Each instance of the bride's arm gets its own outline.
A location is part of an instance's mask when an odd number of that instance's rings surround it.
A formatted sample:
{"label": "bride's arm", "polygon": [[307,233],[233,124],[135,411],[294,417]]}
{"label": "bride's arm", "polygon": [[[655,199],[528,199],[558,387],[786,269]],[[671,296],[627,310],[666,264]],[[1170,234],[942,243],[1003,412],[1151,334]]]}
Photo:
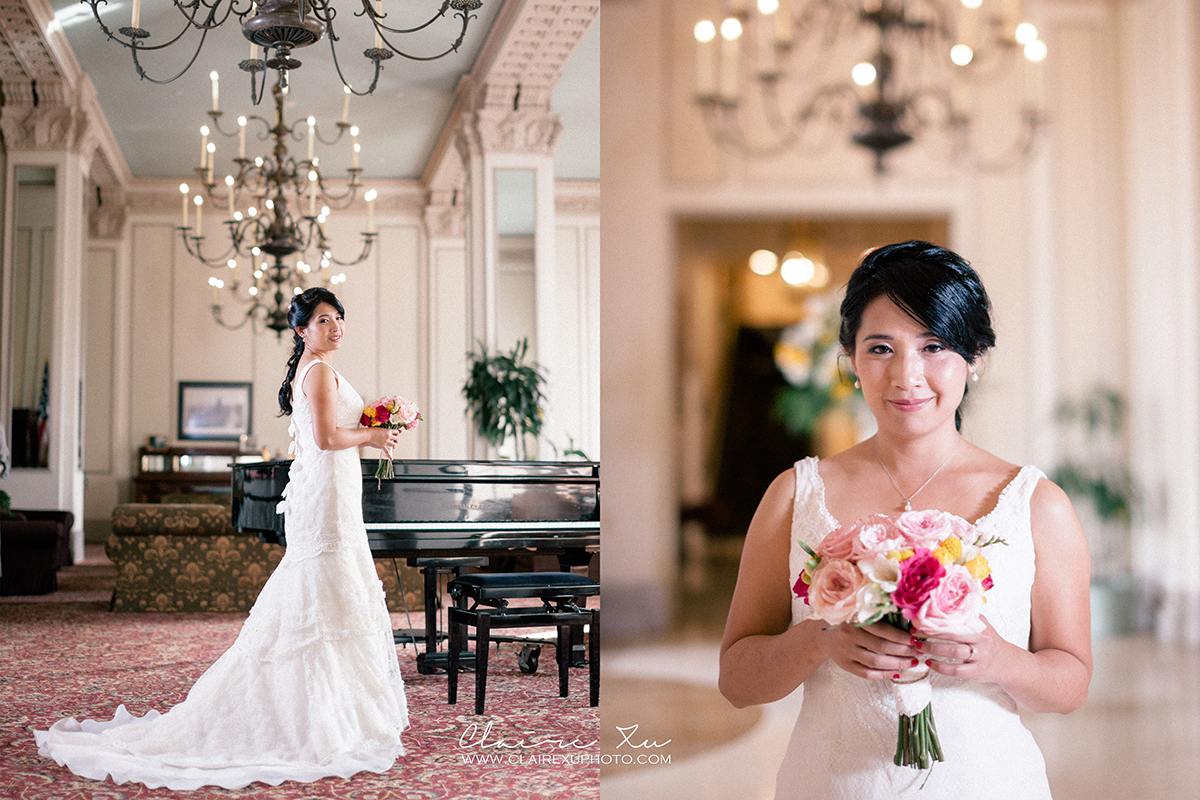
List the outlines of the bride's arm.
{"label": "bride's arm", "polygon": [[326,364],[321,362],[306,373],[301,390],[308,399],[312,409],[313,434],[316,445],[322,450],[342,450],[366,445],[382,449],[391,449],[398,441],[400,431],[382,428],[359,428],[351,429],[338,427],[336,422],[337,408],[337,380],[332,367],[320,368]]}
{"label": "bride's arm", "polygon": [[808,619],[792,627],[789,559],[795,478],[794,470],[777,476],[764,496],[752,520],[743,549],[737,582],[721,646],[719,688],[723,695],[737,707],[770,702],[786,696],[810,676],[827,658],[833,660],[839,667],[867,679],[884,679],[911,665],[916,654],[909,642],[909,635],[887,625],[874,625],[863,628],[847,624],[830,629],[821,619]]}
{"label": "bride's arm", "polygon": [[[1081,707],[1087,698],[1092,669],[1089,598],[1090,562],[1086,539],[1068,498],[1059,487],[1047,480],[1041,480],[1031,499],[1031,524],[1035,554],[1035,577],[1031,595],[1031,629],[1028,651],[1001,639],[989,625],[981,636],[952,638],[963,640],[976,650],[975,660],[961,665],[944,665],[934,662],[931,666],[936,672],[998,683],[1020,706],[1030,711],[1067,713]],[[926,647],[928,653],[963,658],[961,652],[936,652],[947,645]]]}

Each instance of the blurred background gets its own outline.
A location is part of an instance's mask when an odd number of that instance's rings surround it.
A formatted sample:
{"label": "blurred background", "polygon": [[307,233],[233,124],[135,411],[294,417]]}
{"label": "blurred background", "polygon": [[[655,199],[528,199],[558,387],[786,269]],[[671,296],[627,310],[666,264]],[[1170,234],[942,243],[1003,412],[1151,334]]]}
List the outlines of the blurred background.
{"label": "blurred background", "polygon": [[605,752],[630,752],[635,740],[660,763],[605,765],[604,798],[770,796],[800,693],[771,706],[736,711],[716,693],[717,653],[746,526],[769,480],[803,456],[835,452],[872,431],[839,374],[827,332],[844,282],[866,248],[921,237],[956,249],[978,269],[993,300],[998,340],[968,398],[964,435],[1010,462],[1037,464],[1070,492],[1092,547],[1096,671],[1089,705],[1068,717],[1028,718],[1045,754],[1056,798],[1196,796],[1183,782],[1200,739],[1193,675],[1200,643],[1200,446],[1197,359],[1197,127],[1199,14],[1184,0],[1048,0],[787,2],[609,0],[601,49],[602,165],[602,423],[605,451]]}

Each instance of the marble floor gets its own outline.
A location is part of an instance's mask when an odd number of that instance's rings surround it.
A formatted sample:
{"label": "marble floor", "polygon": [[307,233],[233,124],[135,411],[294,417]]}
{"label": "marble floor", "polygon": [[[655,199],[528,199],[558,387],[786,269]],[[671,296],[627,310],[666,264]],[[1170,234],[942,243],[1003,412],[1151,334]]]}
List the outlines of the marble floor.
{"label": "marble floor", "polygon": [[[774,777],[799,707],[799,692],[776,703],[754,709],[734,710],[716,691],[718,642],[733,578],[719,557],[691,573],[685,570],[680,605],[693,611],[658,641],[605,642],[602,752],[617,762],[602,765],[601,800],[681,800],[768,799],[773,797]],[[1070,715],[1027,715],[1024,720],[1043,750],[1055,800],[1173,800],[1200,797],[1200,649],[1158,642],[1151,636],[1097,637],[1093,642],[1095,669],[1087,705]]]}

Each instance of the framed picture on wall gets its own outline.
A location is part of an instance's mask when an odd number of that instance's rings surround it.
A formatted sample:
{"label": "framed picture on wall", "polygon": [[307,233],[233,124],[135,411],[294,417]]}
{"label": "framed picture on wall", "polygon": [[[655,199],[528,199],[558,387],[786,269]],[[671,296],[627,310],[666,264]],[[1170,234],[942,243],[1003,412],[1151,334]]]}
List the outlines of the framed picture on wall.
{"label": "framed picture on wall", "polygon": [[242,435],[251,435],[252,405],[252,384],[248,382],[181,382],[179,384],[178,416],[178,439],[183,440],[238,440]]}

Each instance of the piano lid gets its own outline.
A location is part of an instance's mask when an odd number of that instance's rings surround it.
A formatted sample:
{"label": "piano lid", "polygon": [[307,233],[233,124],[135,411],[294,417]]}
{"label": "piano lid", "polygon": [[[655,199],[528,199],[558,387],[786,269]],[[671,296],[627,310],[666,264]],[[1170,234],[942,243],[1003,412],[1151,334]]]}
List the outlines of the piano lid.
{"label": "piano lid", "polygon": [[490,462],[394,461],[395,478],[381,483],[374,478],[376,460],[363,460],[363,510],[366,523],[448,523],[472,525],[502,522],[599,522],[599,486],[598,465],[592,462]]}
{"label": "piano lid", "polygon": [[[447,529],[527,527],[540,529],[553,538],[559,525],[599,528],[599,465],[593,461],[546,462],[394,460],[395,478],[379,481],[374,476],[378,460],[365,459],[361,461],[364,521],[371,530],[425,527],[433,539],[439,523]],[[235,464],[233,480],[233,514],[236,529],[283,534],[283,517],[274,511],[286,483],[290,460]]]}

